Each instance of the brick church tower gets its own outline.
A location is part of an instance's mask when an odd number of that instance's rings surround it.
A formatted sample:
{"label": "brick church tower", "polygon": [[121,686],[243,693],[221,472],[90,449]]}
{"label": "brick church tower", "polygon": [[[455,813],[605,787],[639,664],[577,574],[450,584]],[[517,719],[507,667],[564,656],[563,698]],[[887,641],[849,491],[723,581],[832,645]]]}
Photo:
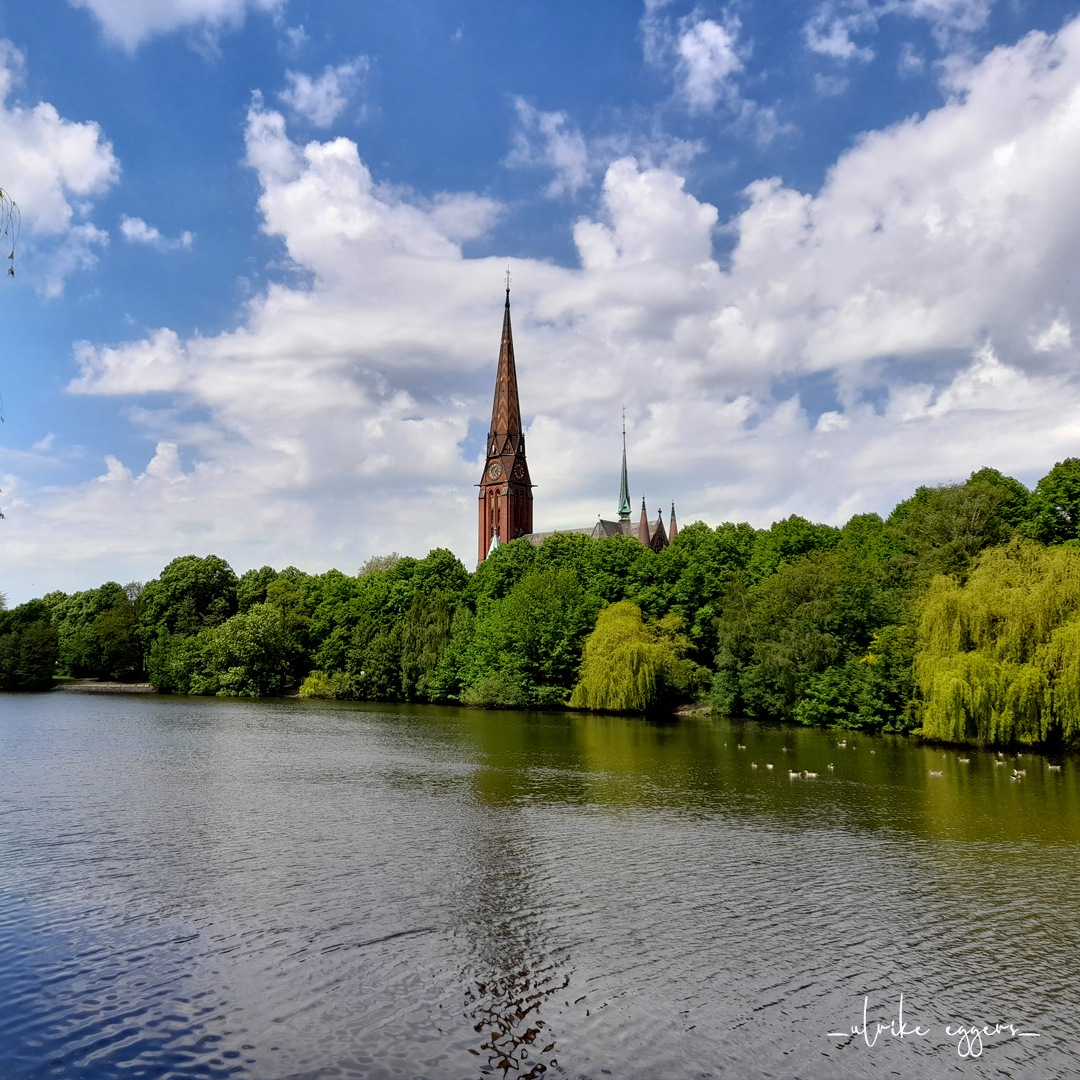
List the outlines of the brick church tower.
{"label": "brick church tower", "polygon": [[533,495],[525,454],[512,336],[508,282],[491,424],[487,441],[487,458],[479,489],[478,563],[485,559],[492,547],[533,533]]}

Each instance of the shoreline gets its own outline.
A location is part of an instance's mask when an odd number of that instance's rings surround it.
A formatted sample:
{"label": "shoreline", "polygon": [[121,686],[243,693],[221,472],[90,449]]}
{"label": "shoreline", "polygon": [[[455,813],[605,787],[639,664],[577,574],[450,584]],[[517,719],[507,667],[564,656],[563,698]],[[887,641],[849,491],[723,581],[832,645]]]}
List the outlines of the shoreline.
{"label": "shoreline", "polygon": [[56,685],[51,688],[52,692],[99,693],[134,694],[152,694],[156,692],[150,683],[134,683],[104,682],[88,680],[82,680],[73,682]]}

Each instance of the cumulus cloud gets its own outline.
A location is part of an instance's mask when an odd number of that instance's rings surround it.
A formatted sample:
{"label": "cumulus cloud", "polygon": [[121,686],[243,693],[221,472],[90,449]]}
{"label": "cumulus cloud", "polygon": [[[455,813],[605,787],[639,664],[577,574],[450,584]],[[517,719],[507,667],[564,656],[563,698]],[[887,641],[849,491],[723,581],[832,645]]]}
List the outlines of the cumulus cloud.
{"label": "cumulus cloud", "polygon": [[[1036,33],[954,73],[950,102],[925,116],[867,135],[834,164],[819,192],[801,192],[772,177],[749,185],[745,208],[728,223],[691,191],[676,167],[626,155],[606,167],[596,211],[575,223],[579,266],[513,259],[515,340],[540,528],[581,526],[613,511],[618,488],[620,406],[628,406],[631,483],[654,503],[675,499],[682,519],[769,521],[792,512],[834,522],[867,510],[886,511],[917,484],[957,479],[988,463],[1031,481],[1080,447],[1080,385],[1074,334],[1080,305],[1070,281],[1080,228],[1080,21],[1053,37]],[[489,227],[500,207],[472,193],[422,197],[378,183],[349,139],[295,144],[281,115],[256,99],[247,120],[247,159],[258,177],[263,228],[282,243],[307,284],[274,285],[252,301],[234,331],[203,338],[162,328],[137,341],[79,345],[71,392],[142,404],[128,413],[154,449],[145,462],[114,458],[77,489],[34,488],[18,475],[1,542],[8,572],[62,586],[155,572],[177,552],[215,551],[241,567],[269,563],[354,569],[372,553],[447,545],[469,561],[475,545],[476,432],[486,427],[501,318],[503,258],[465,258],[461,242]],[[718,227],[731,231],[735,246],[721,264],[712,245]]]}
{"label": "cumulus cloud", "polygon": [[767,143],[787,127],[776,118],[775,110],[743,97],[738,81],[750,52],[749,46],[739,42],[740,22],[730,14],[722,24],[705,17],[698,9],[674,22],[664,11],[671,0],[646,0],[645,12],[641,20],[644,57],[651,65],[669,71],[674,81],[678,97],[692,113],[722,113],[733,125],[753,132],[758,142]]}
{"label": "cumulus cloud", "polygon": [[124,215],[121,220],[121,233],[127,241],[155,248],[160,251],[169,251],[181,248],[190,249],[194,240],[194,234],[187,230],[175,239],[166,238],[156,227],[150,226],[141,218]]}
{"label": "cumulus cloud", "polygon": [[526,168],[545,167],[554,171],[555,176],[547,186],[546,193],[549,197],[557,197],[567,193],[573,195],[592,182],[588,148],[582,133],[563,112],[540,112],[519,96],[514,103],[519,125],[513,137],[512,149],[505,162],[510,168]]}
{"label": "cumulus cloud", "polygon": [[96,249],[109,240],[107,234],[87,221],[80,221],[92,208],[91,197],[105,192],[119,178],[119,163],[96,122],[75,123],[61,117],[54,106],[43,101],[30,108],[10,102],[15,87],[21,80],[24,62],[21,53],[9,42],[0,40],[0,138],[4,146],[4,188],[20,207],[23,231],[21,239],[26,273],[46,295],[60,295],[67,275],[96,262]]}
{"label": "cumulus cloud", "polygon": [[678,59],[676,69],[682,91],[692,109],[711,111],[719,101],[730,101],[738,96],[738,90],[733,77],[743,70],[743,63],[738,53],[736,42],[739,26],[737,20],[725,27],[710,19],[704,19],[694,15],[680,20],[679,31],[675,44]]}
{"label": "cumulus cloud", "polygon": [[212,34],[241,24],[247,11],[275,11],[283,6],[284,0],[68,0],[72,6],[89,10],[99,21],[107,37],[125,48],[132,50],[149,38],[193,26]]}
{"label": "cumulus cloud", "polygon": [[360,86],[370,66],[367,56],[361,56],[354,60],[337,66],[327,65],[321,75],[315,79],[305,74],[289,70],[285,73],[289,88],[279,94],[279,98],[298,116],[321,128],[329,128],[345,108],[349,100]]}

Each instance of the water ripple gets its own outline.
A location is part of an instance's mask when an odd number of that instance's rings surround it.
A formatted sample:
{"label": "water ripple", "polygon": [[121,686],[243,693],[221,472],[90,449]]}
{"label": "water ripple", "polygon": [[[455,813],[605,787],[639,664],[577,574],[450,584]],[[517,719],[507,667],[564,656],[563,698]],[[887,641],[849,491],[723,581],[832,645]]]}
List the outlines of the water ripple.
{"label": "water ripple", "polygon": [[[1080,770],[1070,759],[1055,773],[1029,754],[1022,785],[983,753],[961,766],[949,752],[864,736],[843,749],[825,733],[713,721],[657,726],[634,720],[422,709],[39,695],[0,698],[0,1074],[6,1080],[382,1077],[775,1077],[826,1078],[1080,1075],[1074,1034],[1080,998],[1080,884],[1074,866],[1080,831]],[[1040,1039],[989,1039],[981,1058],[960,1059],[945,1024],[1026,1024]],[[927,1038],[827,1038],[860,1022],[865,997],[871,1019],[894,1019],[903,992],[906,1017],[933,1029]],[[788,768],[819,772],[816,780],[788,778]]]}

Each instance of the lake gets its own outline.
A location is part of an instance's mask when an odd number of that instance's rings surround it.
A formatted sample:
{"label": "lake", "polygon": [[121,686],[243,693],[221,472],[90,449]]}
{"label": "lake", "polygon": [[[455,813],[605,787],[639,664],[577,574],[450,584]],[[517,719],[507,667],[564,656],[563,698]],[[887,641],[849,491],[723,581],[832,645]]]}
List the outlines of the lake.
{"label": "lake", "polygon": [[660,723],[628,718],[321,702],[49,694],[0,696],[0,1069],[3,1079],[420,1077],[825,1078],[1080,1075],[1080,769],[1076,760],[945,750],[891,737],[852,736],[766,724],[699,718]]}

